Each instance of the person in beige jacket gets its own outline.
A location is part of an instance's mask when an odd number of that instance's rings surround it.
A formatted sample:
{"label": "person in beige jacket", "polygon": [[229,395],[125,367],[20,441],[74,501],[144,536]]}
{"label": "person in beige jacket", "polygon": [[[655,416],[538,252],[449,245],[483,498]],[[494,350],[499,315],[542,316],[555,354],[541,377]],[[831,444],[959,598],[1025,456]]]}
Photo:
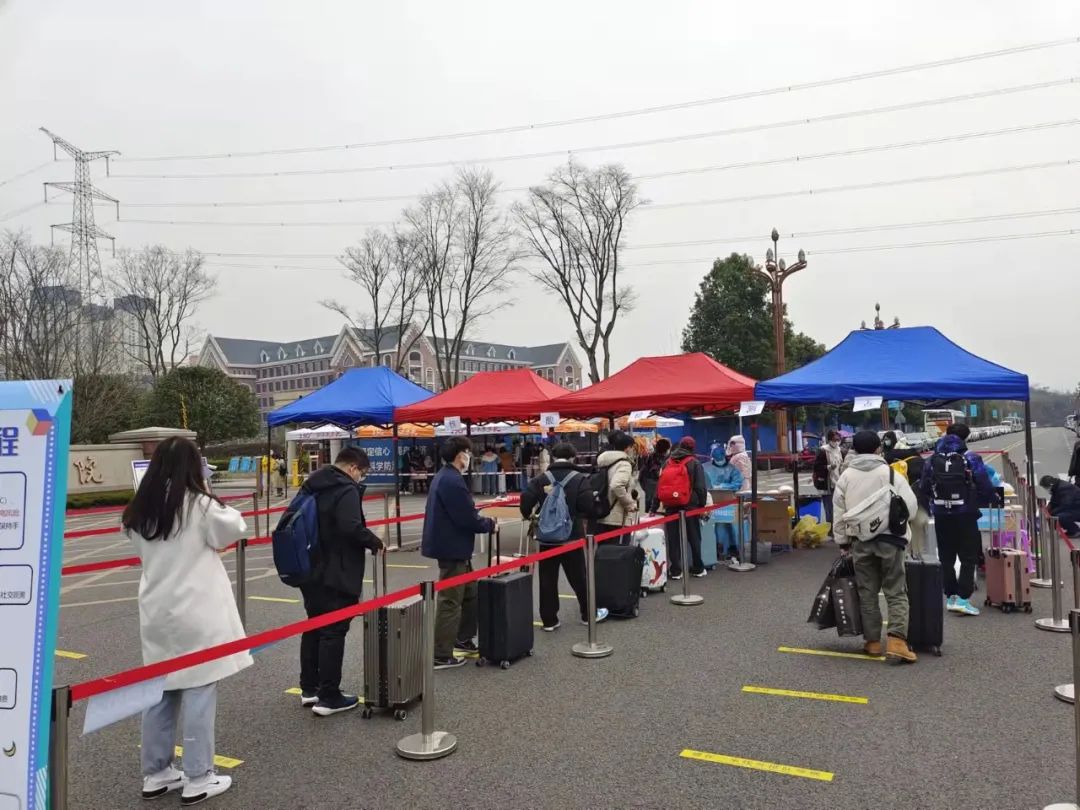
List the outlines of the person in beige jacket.
{"label": "person in beige jacket", "polygon": [[598,533],[622,527],[636,521],[640,508],[640,493],[633,460],[630,454],[634,447],[634,442],[631,436],[621,431],[613,431],[608,438],[609,449],[599,455],[597,459],[597,470],[606,470],[608,484],[607,497],[612,509],[607,514],[597,519]]}

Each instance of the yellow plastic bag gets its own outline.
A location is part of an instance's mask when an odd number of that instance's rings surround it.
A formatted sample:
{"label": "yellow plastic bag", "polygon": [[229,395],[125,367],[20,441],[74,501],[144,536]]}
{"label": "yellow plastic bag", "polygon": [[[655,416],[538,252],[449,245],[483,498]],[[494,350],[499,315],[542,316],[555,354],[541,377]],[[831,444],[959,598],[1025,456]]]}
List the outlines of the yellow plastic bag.
{"label": "yellow plastic bag", "polygon": [[791,538],[793,547],[800,548],[816,548],[822,544],[827,536],[830,529],[830,523],[820,523],[812,516],[807,515],[802,517],[792,530]]}

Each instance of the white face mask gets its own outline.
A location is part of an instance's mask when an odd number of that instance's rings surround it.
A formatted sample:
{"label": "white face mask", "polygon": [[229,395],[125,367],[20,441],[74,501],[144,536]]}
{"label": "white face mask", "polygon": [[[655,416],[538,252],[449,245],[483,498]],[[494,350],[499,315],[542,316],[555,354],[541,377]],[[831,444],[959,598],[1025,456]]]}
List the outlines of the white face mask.
{"label": "white face mask", "polygon": [[829,445],[834,448],[838,448],[840,443],[839,442],[834,440],[829,442]]}
{"label": "white face mask", "polygon": [[462,463],[463,469],[469,469],[471,466],[472,457],[470,452],[464,452],[463,455],[463,459]]}

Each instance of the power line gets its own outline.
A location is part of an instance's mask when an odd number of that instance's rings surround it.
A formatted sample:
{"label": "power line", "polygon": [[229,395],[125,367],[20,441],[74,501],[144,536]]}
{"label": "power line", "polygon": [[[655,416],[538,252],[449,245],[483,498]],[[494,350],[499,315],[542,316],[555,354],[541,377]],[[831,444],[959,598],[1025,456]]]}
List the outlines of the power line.
{"label": "power line", "polygon": [[638,210],[645,211],[700,206],[760,201],[799,196],[814,196],[831,193],[841,193],[924,183],[956,180],[1010,173],[1064,167],[1077,164],[1077,159],[1066,160],[1017,165],[980,170],[888,180],[820,187],[789,191],[773,192],[735,197],[717,198],[644,205]]}
{"label": "power line", "polygon": [[25,177],[35,173],[48,166],[52,165],[54,161],[46,161],[32,168],[7,178],[7,179],[0,181],[0,187],[4,186]]}
{"label": "power line", "polygon": [[0,216],[0,223],[19,216],[41,206],[47,204],[39,200],[38,201],[14,210],[5,213]]}
{"label": "power line", "polygon": [[133,224],[183,226],[218,227],[379,227],[395,225],[396,221],[392,220],[370,221],[323,221],[301,222],[218,221],[200,220],[168,220],[146,219],[124,219],[116,221],[122,225]]}
{"label": "power line", "polygon": [[610,120],[740,101],[910,73],[1076,44],[1080,42],[1080,37],[1069,37],[965,55],[824,79],[783,85],[703,99],[541,122],[419,136],[405,137],[344,144],[219,153],[168,155],[128,158],[125,162],[156,162],[186,160],[206,160],[311,153],[452,140],[490,135],[499,135]]}
{"label": "power line", "polygon": [[[860,226],[785,233],[782,238],[804,239],[822,236],[841,235],[963,224],[971,224],[1074,214],[1080,213],[1080,207],[1072,207],[955,218],[915,221],[867,226]],[[625,250],[636,250],[696,246],[714,244],[738,244],[765,238],[762,233],[747,236],[651,243],[625,246]]]}
{"label": "power line", "polygon": [[414,170],[529,160],[540,158],[567,157],[578,154],[639,148],[796,127],[913,110],[1064,86],[1080,81],[1075,77],[1066,78],[994,89],[821,115],[701,132],[544,151],[463,159],[377,165],[372,166],[242,172],[218,172],[183,174],[110,174],[111,180],[201,180],[248,179],[340,175]]}

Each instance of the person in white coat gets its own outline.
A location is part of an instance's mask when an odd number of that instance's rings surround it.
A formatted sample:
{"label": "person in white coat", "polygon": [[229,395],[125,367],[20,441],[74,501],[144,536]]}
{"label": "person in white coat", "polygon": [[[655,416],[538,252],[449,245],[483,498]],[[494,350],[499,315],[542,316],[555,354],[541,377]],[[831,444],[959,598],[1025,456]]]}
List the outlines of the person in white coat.
{"label": "person in white coat", "polygon": [[[232,585],[218,552],[245,536],[247,527],[241,514],[209,494],[198,449],[190,440],[173,436],[156,448],[139,489],[124,511],[121,525],[143,563],[139,589],[140,632],[144,664],[150,664],[242,638],[246,635],[233,596]],[[144,799],[153,799],[179,789],[183,806],[195,804],[224,792],[231,786],[231,777],[217,775],[213,769],[217,682],[253,664],[251,655],[246,651],[167,674],[161,701],[143,713],[141,755]],[[182,773],[172,765],[178,720],[181,724],[184,745]]]}

